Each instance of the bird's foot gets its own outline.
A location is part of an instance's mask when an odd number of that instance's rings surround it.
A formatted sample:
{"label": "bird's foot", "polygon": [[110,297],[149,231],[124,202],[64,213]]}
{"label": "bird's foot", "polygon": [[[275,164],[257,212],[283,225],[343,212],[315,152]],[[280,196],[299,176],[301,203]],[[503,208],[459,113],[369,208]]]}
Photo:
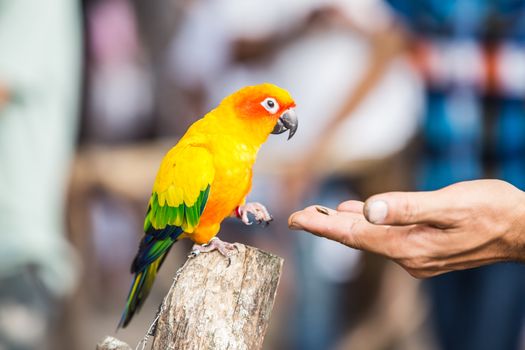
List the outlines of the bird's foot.
{"label": "bird's foot", "polygon": [[273,217],[269,213],[265,206],[260,203],[256,202],[250,202],[240,206],[236,209],[236,213],[243,223],[247,225],[251,225],[255,222],[258,224],[263,224],[263,226],[267,226],[272,220],[273,222]]}
{"label": "bird's foot", "polygon": [[192,251],[188,257],[195,257],[201,253],[205,253],[213,251],[218,250],[220,254],[230,259],[233,251],[237,250],[237,246],[234,244],[222,241],[218,237],[214,237],[206,244],[200,245],[196,244],[192,247]]}

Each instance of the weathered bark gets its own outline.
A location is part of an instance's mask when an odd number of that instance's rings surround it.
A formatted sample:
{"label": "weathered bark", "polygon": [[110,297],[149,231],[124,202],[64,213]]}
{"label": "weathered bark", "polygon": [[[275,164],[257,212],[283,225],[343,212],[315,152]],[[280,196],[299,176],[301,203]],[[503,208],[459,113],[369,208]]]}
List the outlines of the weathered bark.
{"label": "weathered bark", "polygon": [[130,346],[127,344],[117,339],[110,336],[107,336],[102,342],[97,345],[96,350],[132,350]]}
{"label": "weathered bark", "polygon": [[201,254],[195,258],[187,261],[166,299],[164,310],[160,316],[153,345],[153,350],[178,349],[176,350],[209,349],[223,350],[228,349],[260,349],[266,332],[283,264],[283,259],[251,247],[237,244],[239,252],[231,257],[231,262],[217,252]]}
{"label": "weathered bark", "polygon": [[[231,350],[252,350],[261,349],[274,301],[282,269],[283,259],[252,247],[236,244],[239,251],[228,259],[217,252],[203,253],[187,261],[179,271],[162,305],[155,331],[152,350],[192,350],[196,349]],[[109,347],[100,344],[96,350],[124,350],[129,348]],[[107,336],[104,342],[115,344],[116,339]]]}

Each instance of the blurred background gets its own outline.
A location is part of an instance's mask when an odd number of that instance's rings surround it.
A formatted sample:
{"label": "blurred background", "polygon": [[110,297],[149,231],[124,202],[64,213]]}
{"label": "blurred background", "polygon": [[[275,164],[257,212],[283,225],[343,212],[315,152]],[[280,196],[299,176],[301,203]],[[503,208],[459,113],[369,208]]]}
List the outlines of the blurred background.
{"label": "blurred background", "polygon": [[[293,211],[315,202],[331,207],[347,199],[365,199],[371,194],[393,190],[433,190],[457,181],[486,177],[501,178],[525,189],[525,1],[501,0],[286,0],[83,0],[0,0],[0,345],[0,349],[92,349],[105,335],[114,333],[131,281],[129,268],[141,236],[142,222],[159,161],[192,123],[226,96],[244,85],[271,82],[289,90],[296,100],[301,126],[292,141],[273,135],[261,149],[255,169],[254,186],[248,200],[263,202],[276,219],[268,228],[248,227],[233,219],[223,225],[220,238],[256,246],[285,258],[285,265],[264,349],[525,349],[525,265],[500,264],[419,281],[384,259],[313,236],[287,230],[287,216]],[[185,260],[192,243],[181,241],[172,250],[140,315],[116,336],[134,347],[146,332],[178,268]]]}

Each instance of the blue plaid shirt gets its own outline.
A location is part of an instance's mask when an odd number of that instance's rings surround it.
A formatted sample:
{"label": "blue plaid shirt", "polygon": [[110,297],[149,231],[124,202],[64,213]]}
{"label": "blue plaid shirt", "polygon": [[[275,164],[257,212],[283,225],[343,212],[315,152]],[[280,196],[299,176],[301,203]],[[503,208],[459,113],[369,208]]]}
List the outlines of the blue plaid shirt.
{"label": "blue plaid shirt", "polygon": [[[429,84],[427,92],[427,103],[422,129],[423,150],[418,174],[417,187],[423,190],[437,189],[456,182],[486,177],[499,178],[510,182],[521,189],[525,189],[525,105],[523,93],[506,95],[504,91],[499,91],[496,95],[482,92],[470,82],[455,81],[439,86]],[[466,42],[478,43],[481,53],[488,42],[510,43],[521,50],[525,61],[525,1],[507,0],[456,0],[452,1],[432,0],[389,0],[388,2],[407,27],[430,41],[446,41],[460,45]],[[464,65],[472,64],[465,59]],[[444,67],[451,62],[443,62]]]}
{"label": "blue plaid shirt", "polygon": [[[505,0],[389,0],[390,4],[416,35],[428,42],[448,45],[473,49],[474,55],[464,55],[468,50],[451,57],[438,46],[436,57],[444,57],[442,64],[429,75],[426,93],[427,99],[425,115],[423,119],[421,156],[416,187],[423,190],[434,190],[459,181],[488,177],[503,179],[525,190],[525,90],[519,83],[524,79],[518,68],[525,58],[525,1]],[[437,338],[444,350],[462,350],[518,349],[525,316],[525,266],[516,264],[497,264],[481,268],[450,273],[430,279],[426,284],[433,309],[432,316]],[[491,82],[508,83],[480,88],[479,79],[470,79],[464,72],[475,66],[471,60],[477,55],[486,66],[486,72],[495,72],[502,75]],[[518,52],[509,62],[502,60],[499,65],[491,66],[490,47],[506,47]],[[450,64],[460,65],[447,73]]]}

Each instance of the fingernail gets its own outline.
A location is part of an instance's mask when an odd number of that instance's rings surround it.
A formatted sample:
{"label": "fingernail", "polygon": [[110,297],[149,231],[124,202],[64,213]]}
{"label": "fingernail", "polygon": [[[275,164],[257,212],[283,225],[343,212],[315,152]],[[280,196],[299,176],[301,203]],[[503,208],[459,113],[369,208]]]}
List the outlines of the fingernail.
{"label": "fingernail", "polygon": [[366,206],[365,211],[365,215],[369,221],[375,224],[379,224],[383,223],[388,213],[388,206],[386,202],[381,200],[375,200]]}
{"label": "fingernail", "polygon": [[303,228],[303,227],[294,221],[291,221],[289,224],[289,228],[293,230],[302,230]]}
{"label": "fingernail", "polygon": [[297,223],[294,219],[295,215],[292,215],[289,219],[289,220],[288,224],[290,229],[295,230],[301,230],[302,228],[302,226]]}

